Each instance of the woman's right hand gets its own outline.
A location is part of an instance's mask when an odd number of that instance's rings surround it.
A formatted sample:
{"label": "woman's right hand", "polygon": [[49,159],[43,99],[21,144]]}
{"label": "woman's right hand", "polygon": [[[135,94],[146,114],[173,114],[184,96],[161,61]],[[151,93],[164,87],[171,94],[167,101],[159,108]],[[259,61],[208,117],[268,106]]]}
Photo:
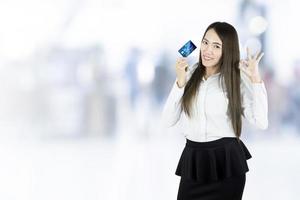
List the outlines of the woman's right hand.
{"label": "woman's right hand", "polygon": [[176,61],[176,69],[177,83],[179,87],[183,87],[185,85],[186,81],[186,74],[188,69],[188,65],[187,60],[186,58],[178,58]]}

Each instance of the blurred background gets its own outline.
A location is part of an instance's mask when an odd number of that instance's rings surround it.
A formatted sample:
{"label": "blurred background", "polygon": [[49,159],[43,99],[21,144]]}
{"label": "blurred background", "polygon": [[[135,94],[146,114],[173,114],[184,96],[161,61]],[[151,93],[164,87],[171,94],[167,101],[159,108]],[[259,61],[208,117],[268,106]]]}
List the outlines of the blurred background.
{"label": "blurred background", "polygon": [[[186,41],[192,40],[198,47],[207,25],[215,21],[226,21],[235,26],[238,30],[242,57],[245,57],[245,47],[249,46],[253,51],[260,50],[265,52],[260,68],[268,93],[269,107],[269,128],[265,131],[258,130],[244,121],[242,139],[254,157],[248,161],[249,167],[243,200],[285,199],[294,200],[299,198],[300,174],[300,57],[298,49],[300,42],[300,30],[298,25],[300,1],[293,0],[278,1],[264,0],[212,0],[206,1],[188,0],[184,1],[174,0],[24,0],[0,0],[0,199],[7,200],[124,200],[176,199],[180,177],[175,175],[175,168],[185,144],[185,137],[173,129],[163,130],[159,124],[161,111],[175,78],[174,64],[179,55],[177,51]],[[198,61],[199,47],[188,59],[191,65]]]}

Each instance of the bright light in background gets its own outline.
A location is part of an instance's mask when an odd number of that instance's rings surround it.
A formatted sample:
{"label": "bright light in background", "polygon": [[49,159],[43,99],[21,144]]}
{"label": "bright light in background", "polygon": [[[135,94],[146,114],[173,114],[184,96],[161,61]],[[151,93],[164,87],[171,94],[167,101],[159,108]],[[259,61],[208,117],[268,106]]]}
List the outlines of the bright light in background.
{"label": "bright light in background", "polygon": [[255,35],[259,35],[266,31],[267,27],[268,27],[268,23],[266,19],[264,17],[260,16],[256,16],[252,18],[249,24],[249,28],[251,33]]}
{"label": "bright light in background", "polygon": [[259,51],[261,51],[262,46],[260,40],[258,38],[254,37],[250,38],[245,42],[245,44],[243,50],[247,51],[246,50],[247,46],[250,49],[250,53],[253,54]]}

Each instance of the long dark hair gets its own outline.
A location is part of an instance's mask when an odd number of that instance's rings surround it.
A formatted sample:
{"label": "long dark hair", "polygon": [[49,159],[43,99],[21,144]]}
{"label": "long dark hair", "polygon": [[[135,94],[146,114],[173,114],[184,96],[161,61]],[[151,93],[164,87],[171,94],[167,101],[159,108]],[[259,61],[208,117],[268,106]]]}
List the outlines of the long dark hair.
{"label": "long dark hair", "polygon": [[[225,22],[215,22],[208,26],[202,38],[202,41],[205,35],[208,30],[213,29],[218,35],[222,42],[222,54],[220,62],[220,70],[219,83],[220,81],[224,92],[224,83],[226,88],[228,100],[228,110],[227,114],[229,115],[233,129],[238,139],[241,136],[242,122],[241,93],[240,95],[240,72],[239,65],[240,57],[238,37],[237,32],[233,26]],[[206,68],[202,65],[201,53],[200,51],[198,65],[193,72],[190,78],[186,84],[183,95],[180,100],[181,107],[181,113],[183,110],[190,119],[192,116],[192,107],[193,101],[200,86],[202,78],[205,74]],[[222,82],[222,78],[225,82]]]}

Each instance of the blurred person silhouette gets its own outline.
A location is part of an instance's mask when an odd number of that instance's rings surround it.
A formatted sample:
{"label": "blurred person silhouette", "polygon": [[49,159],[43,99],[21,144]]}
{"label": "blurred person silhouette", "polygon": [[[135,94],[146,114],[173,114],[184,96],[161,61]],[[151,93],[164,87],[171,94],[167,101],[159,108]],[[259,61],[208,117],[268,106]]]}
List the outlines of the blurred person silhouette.
{"label": "blurred person silhouette", "polygon": [[98,136],[111,137],[115,136],[116,132],[117,120],[117,114],[116,107],[117,103],[115,87],[115,82],[112,83],[110,82],[112,78],[106,66],[108,65],[106,57],[106,53],[102,46],[97,45],[90,47],[87,51],[85,61],[81,68],[81,74],[88,74],[84,76],[89,77],[89,81],[82,81],[86,86],[86,109],[85,113],[87,117],[86,118],[86,129],[90,136]]}
{"label": "blurred person silhouette", "polygon": [[170,64],[170,58],[166,52],[163,52],[155,68],[155,74],[154,79],[152,83],[152,89],[153,91],[155,104],[159,107],[163,102],[163,99],[165,99],[167,95],[166,93],[168,92],[170,88],[169,87],[167,83],[169,83],[173,78],[172,73],[170,73],[170,69],[168,67]]}
{"label": "blurred person silhouette", "polygon": [[186,58],[178,58],[175,65],[176,79],[163,108],[161,119],[164,127],[174,127],[179,129],[186,139],[186,143],[178,163],[175,174],[181,176],[177,196],[178,200],[193,200],[197,199],[208,200],[238,200],[242,199],[246,178],[246,173],[249,169],[247,162],[252,156],[241,139],[242,117],[246,118],[254,127],[264,130],[268,128],[268,106],[267,93],[264,82],[259,74],[259,62],[263,55],[262,51],[252,55],[250,49],[247,48],[247,58],[242,60],[240,58],[238,35],[235,28],[226,22],[215,22],[208,26],[201,41],[199,61],[190,67]]}
{"label": "blurred person silhouette", "polygon": [[134,109],[136,105],[139,93],[140,88],[139,87],[138,75],[137,68],[142,54],[141,50],[137,47],[132,47],[129,51],[128,59],[127,60],[125,64],[125,77],[129,79],[127,79],[129,86],[129,93],[130,103],[131,109]]}

